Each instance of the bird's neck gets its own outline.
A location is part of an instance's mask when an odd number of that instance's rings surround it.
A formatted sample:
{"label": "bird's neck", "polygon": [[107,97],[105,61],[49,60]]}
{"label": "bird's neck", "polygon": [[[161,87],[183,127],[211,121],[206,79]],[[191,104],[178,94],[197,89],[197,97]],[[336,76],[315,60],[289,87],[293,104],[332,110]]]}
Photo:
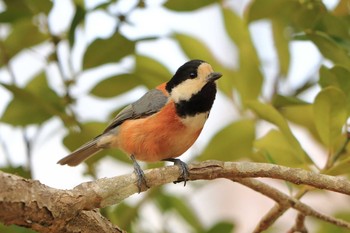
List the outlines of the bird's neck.
{"label": "bird's neck", "polygon": [[187,100],[181,100],[181,99],[175,102],[176,112],[181,118],[184,118],[193,117],[200,114],[209,114],[211,108],[214,102],[216,94],[216,83],[212,82],[207,84],[202,88],[202,90],[197,93],[193,95]]}

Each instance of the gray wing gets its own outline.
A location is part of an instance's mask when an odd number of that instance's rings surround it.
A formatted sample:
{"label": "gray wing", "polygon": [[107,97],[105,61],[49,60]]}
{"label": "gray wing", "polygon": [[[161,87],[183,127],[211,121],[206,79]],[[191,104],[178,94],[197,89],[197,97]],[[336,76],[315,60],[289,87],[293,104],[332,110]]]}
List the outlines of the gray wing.
{"label": "gray wing", "polygon": [[167,103],[168,97],[163,94],[163,92],[157,89],[152,89],[142,96],[139,100],[127,106],[120,112],[117,115],[106,128],[103,133],[105,133],[121,124],[125,121],[129,119],[136,119],[145,117],[153,114],[157,112]]}

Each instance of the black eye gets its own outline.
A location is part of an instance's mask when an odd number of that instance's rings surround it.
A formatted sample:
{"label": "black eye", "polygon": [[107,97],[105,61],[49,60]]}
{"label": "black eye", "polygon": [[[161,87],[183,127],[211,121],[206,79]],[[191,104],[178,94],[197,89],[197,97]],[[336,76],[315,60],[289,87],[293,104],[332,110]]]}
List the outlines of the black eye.
{"label": "black eye", "polygon": [[195,72],[191,72],[190,74],[190,78],[194,78],[197,77],[197,73]]}

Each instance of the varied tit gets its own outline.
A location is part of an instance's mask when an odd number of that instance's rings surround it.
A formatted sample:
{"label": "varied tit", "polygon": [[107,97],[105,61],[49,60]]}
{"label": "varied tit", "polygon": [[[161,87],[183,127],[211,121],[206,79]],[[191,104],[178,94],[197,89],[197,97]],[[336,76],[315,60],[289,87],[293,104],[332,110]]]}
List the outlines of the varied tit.
{"label": "varied tit", "polygon": [[164,83],[149,91],[138,100],[124,108],[112,121],[102,133],[73,152],[66,157],[57,162],[62,165],[75,166],[101,150],[109,148],[118,148],[128,154],[133,161],[134,171],[138,178],[138,188],[140,193],[142,184],[148,187],[142,170],[136,160],[149,162],[162,161],[171,161],[180,168],[181,173],[180,178],[186,181],[188,179],[189,173],[187,164],[176,158],[181,155],[192,146],[198,137],[208,117],[216,95],[217,90],[215,81],[223,75],[213,71],[211,65],[201,60],[191,60],[180,67],[172,78],[166,83]]}

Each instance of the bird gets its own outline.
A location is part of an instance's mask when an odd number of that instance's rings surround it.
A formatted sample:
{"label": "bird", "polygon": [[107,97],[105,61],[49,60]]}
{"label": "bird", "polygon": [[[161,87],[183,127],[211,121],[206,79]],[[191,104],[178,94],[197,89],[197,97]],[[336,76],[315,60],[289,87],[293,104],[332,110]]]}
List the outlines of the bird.
{"label": "bird", "polygon": [[137,186],[140,194],[143,184],[148,188],[144,173],[137,161],[151,162],[164,161],[173,162],[180,170],[179,181],[183,180],[185,186],[189,176],[189,170],[187,164],[181,160],[177,158],[190,148],[198,138],[208,117],[216,97],[217,89],[216,81],[223,75],[218,72],[214,72],[212,66],[203,60],[195,59],[187,62],[180,66],[169,81],[161,84],[145,93],[142,97],[135,102],[127,106],[118,113],[102,133],[80,147],[56,163],[63,165],[76,166],[89,157],[104,149],[115,148],[119,149],[129,155],[133,163],[134,171],[137,176]]}

